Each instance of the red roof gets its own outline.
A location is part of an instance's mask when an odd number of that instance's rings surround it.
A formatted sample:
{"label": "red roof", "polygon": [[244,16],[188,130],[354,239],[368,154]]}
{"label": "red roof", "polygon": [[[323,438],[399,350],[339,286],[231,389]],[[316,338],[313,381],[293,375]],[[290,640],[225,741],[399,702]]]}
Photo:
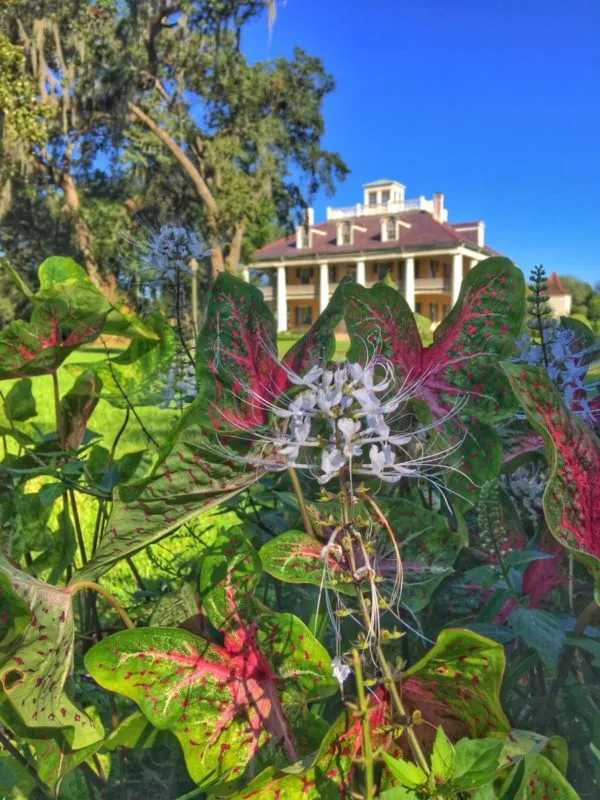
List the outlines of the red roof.
{"label": "red roof", "polygon": [[547,281],[547,291],[549,295],[568,295],[570,294],[565,288],[563,284],[559,275],[555,272],[553,272]]}
{"label": "red roof", "polygon": [[[417,250],[421,248],[455,247],[462,242],[471,245],[476,244],[476,232],[474,237],[468,236],[469,232],[457,232],[451,224],[438,222],[426,210],[392,215],[398,219],[411,225],[409,229],[400,225],[399,239],[385,243],[381,239],[381,218],[389,215],[370,215],[346,219],[367,231],[353,230],[353,245],[337,245],[337,226],[342,220],[330,221],[313,226],[315,230],[323,231],[326,235],[312,234],[312,248],[297,248],[295,234],[286,237],[273,242],[258,250],[255,256],[256,261],[266,261],[285,258],[297,258],[309,255],[341,254],[362,251]],[[490,247],[477,248],[488,255],[497,254]],[[468,223],[456,223],[462,225]]]}

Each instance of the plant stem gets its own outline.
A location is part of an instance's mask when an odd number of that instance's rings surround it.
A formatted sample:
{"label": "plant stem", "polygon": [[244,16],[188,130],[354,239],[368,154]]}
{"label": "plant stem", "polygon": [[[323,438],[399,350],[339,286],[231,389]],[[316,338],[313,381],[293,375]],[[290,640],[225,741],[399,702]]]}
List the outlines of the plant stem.
{"label": "plant stem", "polygon": [[[392,670],[385,656],[381,644],[377,641],[376,650],[378,662],[384,676],[384,683],[390,694],[396,710],[402,719],[407,721],[405,725],[405,731],[408,737],[410,746],[414,757],[425,773],[429,774],[430,770],[429,765],[413,729],[397,688]],[[363,620],[368,631],[370,625],[370,616],[363,597],[360,581],[355,581],[355,587],[358,603]],[[349,527],[350,521],[350,511],[351,505],[347,490],[343,487],[342,498],[342,509],[344,525]],[[352,544],[349,549],[349,557],[353,574],[357,571]]]}
{"label": "plant stem", "polygon": [[53,387],[55,414],[55,421],[57,436],[61,449],[64,449],[63,433],[62,428],[62,423],[60,409],[60,392],[57,371],[55,368],[52,372]]}
{"label": "plant stem", "polygon": [[198,285],[198,261],[195,259],[191,259],[190,264],[192,275],[191,283],[192,291],[192,319],[194,332],[194,336],[197,337],[199,330],[199,308]]}
{"label": "plant stem", "polygon": [[121,604],[102,586],[94,582],[84,580],[82,581],[77,581],[69,585],[66,590],[69,594],[73,595],[78,591],[84,589],[89,589],[97,592],[102,595],[107,602],[115,609],[128,629],[133,629],[135,626]]}
{"label": "plant stem", "polygon": [[289,467],[288,472],[298,503],[300,512],[305,530],[308,535],[314,537],[315,535],[307,510],[305,500],[300,482],[296,470]]}
{"label": "plant stem", "polygon": [[195,361],[190,350],[185,338],[182,327],[182,322],[181,293],[182,289],[181,282],[181,271],[178,265],[176,271],[176,310],[175,308],[177,328],[180,341],[187,357],[191,365],[195,370]]}
{"label": "plant stem", "polygon": [[54,796],[47,785],[43,782],[34,768],[12,743],[8,737],[4,733],[0,731],[0,743],[6,751],[10,753],[15,759],[33,779],[44,796],[51,800]]}
{"label": "plant stem", "polygon": [[368,706],[366,701],[361,662],[358,651],[354,648],[353,655],[358,698],[358,702],[363,732],[363,756],[365,776],[365,793],[364,800],[372,800],[374,796],[374,761],[370,727],[369,711]]}
{"label": "plant stem", "polygon": [[74,523],[78,544],[83,565],[87,564],[87,557],[79,515],[75,495],[73,489],[68,489],[68,494],[71,505],[73,515]]}

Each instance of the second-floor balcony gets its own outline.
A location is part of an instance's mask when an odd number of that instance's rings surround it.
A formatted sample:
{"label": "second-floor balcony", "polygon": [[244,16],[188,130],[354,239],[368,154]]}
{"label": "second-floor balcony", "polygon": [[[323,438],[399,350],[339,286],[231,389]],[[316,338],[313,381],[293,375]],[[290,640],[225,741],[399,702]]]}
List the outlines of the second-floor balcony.
{"label": "second-floor balcony", "polygon": [[[319,299],[319,286],[317,280],[312,284],[292,284],[288,283],[286,287],[286,293],[288,300],[294,300]],[[267,302],[273,300],[275,296],[273,285],[268,285],[259,287],[263,293],[264,298]]]}
{"label": "second-floor balcony", "polygon": [[446,293],[451,291],[451,279],[449,276],[443,277],[415,278],[415,291],[419,293]]}
{"label": "second-floor balcony", "polygon": [[[327,207],[327,221],[369,215],[379,215],[387,213],[393,214],[408,211],[415,211],[424,210],[432,214],[434,213],[434,201],[421,196],[414,199],[406,199],[402,201],[385,203],[367,204],[358,203],[350,206],[340,207],[335,208],[331,207]],[[443,209],[443,217],[442,221],[447,222],[447,210]]]}

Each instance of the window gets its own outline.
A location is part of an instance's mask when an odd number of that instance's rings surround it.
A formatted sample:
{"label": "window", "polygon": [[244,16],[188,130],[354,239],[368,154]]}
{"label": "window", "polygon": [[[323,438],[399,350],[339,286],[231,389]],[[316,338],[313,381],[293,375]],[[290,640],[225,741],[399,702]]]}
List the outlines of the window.
{"label": "window", "polygon": [[303,248],[310,248],[310,230],[303,226],[301,230],[300,241],[300,246]]}
{"label": "window", "polygon": [[377,192],[373,191],[368,193],[368,205],[371,206],[376,206],[377,204]]}
{"label": "window", "polygon": [[377,265],[377,276],[380,281],[385,279],[387,275],[391,272],[392,265],[388,263],[385,263]]}
{"label": "window", "polygon": [[430,303],[430,318],[431,322],[435,322],[434,323],[438,321],[438,304],[434,302]]}
{"label": "window", "polygon": [[295,326],[297,327],[308,326],[312,324],[313,320],[313,310],[312,306],[295,306]]}
{"label": "window", "polygon": [[345,272],[346,276],[351,278],[356,281],[356,266],[354,265],[350,265],[346,267]]}
{"label": "window", "polygon": [[337,283],[337,266],[330,266],[329,269],[329,281],[333,283]]}
{"label": "window", "polygon": [[420,302],[416,302],[415,305],[415,311],[416,313],[421,314],[422,312],[422,303]]}
{"label": "window", "polygon": [[430,259],[429,263],[430,271],[430,276],[431,278],[435,278],[437,277],[437,273],[439,266],[439,261]]}
{"label": "window", "polygon": [[381,196],[381,201],[384,206],[387,206],[389,202],[390,198],[390,191],[388,190],[383,190]]}
{"label": "window", "polygon": [[344,222],[341,227],[341,231],[340,242],[341,245],[347,245],[351,244],[351,224],[348,222]]}
{"label": "window", "polygon": [[396,239],[396,221],[392,218],[388,218],[386,221],[386,241],[392,241]]}

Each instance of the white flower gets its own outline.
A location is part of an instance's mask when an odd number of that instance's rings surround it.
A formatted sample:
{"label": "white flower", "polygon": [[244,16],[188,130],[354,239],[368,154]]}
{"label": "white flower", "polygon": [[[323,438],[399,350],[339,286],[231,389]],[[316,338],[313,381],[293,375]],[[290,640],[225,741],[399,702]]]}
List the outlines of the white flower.
{"label": "white flower", "polygon": [[196,234],[184,227],[171,224],[166,224],[161,227],[159,231],[151,234],[144,260],[148,265],[162,275],[169,277],[177,270],[190,271],[190,260],[202,258],[204,250]]}
{"label": "white flower", "polygon": [[332,661],[332,671],[333,675],[337,680],[341,687],[352,671],[350,667],[337,655]]}
{"label": "white flower", "polygon": [[323,473],[319,478],[319,483],[323,484],[327,482],[332,478],[338,475],[341,468],[345,465],[346,461],[344,455],[336,448],[323,451],[321,458],[321,468]]}

